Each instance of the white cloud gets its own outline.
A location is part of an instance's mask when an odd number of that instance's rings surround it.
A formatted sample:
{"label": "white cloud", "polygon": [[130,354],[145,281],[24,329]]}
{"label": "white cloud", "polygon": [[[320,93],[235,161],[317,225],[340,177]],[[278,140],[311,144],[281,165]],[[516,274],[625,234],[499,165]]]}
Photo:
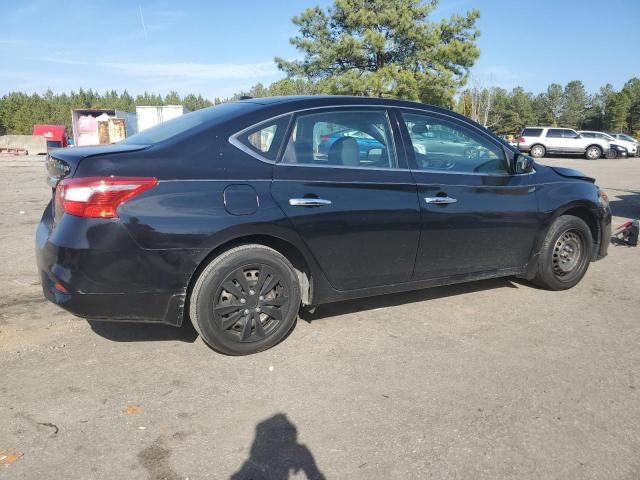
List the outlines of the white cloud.
{"label": "white cloud", "polygon": [[237,64],[213,64],[191,63],[162,63],[146,64],[124,63],[99,63],[97,66],[113,70],[128,76],[145,77],[159,77],[203,79],[211,80],[244,79],[272,76],[278,73],[277,68],[273,62],[258,62],[260,63]]}
{"label": "white cloud", "polygon": [[120,74],[130,77],[183,79],[216,80],[257,79],[276,76],[279,72],[274,62],[263,62],[239,64],[178,63],[149,63],[95,62],[95,63],[64,58],[54,58],[46,57],[37,59],[59,64],[87,66],[107,70],[114,74]]}

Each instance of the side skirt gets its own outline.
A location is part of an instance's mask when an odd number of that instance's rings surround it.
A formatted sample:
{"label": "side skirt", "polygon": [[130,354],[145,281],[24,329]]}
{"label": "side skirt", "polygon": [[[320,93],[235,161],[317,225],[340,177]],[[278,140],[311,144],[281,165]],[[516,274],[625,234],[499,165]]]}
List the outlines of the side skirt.
{"label": "side skirt", "polygon": [[424,280],[414,281],[397,284],[380,286],[348,291],[341,291],[333,290],[320,297],[314,298],[314,304],[320,304],[386,294],[403,292],[441,286],[450,285],[480,280],[496,278],[508,276],[516,276],[521,275],[526,272],[526,267],[502,269],[497,269],[478,272]]}

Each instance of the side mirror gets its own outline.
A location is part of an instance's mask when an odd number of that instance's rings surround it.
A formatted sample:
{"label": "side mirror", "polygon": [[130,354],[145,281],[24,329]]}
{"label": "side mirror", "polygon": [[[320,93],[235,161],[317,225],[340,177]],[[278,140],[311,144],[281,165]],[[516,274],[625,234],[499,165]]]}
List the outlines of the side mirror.
{"label": "side mirror", "polygon": [[525,174],[529,173],[533,170],[534,162],[533,157],[520,153],[516,153],[514,160],[514,169],[516,174]]}

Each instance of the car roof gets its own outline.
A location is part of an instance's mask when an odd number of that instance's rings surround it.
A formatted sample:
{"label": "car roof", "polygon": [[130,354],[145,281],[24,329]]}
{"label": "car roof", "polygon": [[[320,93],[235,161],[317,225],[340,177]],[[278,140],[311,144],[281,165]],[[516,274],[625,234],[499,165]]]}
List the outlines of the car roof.
{"label": "car roof", "polygon": [[374,106],[407,108],[427,110],[461,118],[468,122],[469,118],[445,108],[419,102],[375,97],[361,96],[331,95],[294,95],[290,96],[278,96],[254,98],[239,100],[233,103],[251,103],[257,106],[267,107],[274,106],[286,107],[293,111],[309,108],[328,106],[357,105],[357,106],[370,105]]}
{"label": "car roof", "polygon": [[528,127],[524,127],[524,129],[559,129],[574,130],[571,128],[567,127],[563,127],[543,126],[526,126]]}

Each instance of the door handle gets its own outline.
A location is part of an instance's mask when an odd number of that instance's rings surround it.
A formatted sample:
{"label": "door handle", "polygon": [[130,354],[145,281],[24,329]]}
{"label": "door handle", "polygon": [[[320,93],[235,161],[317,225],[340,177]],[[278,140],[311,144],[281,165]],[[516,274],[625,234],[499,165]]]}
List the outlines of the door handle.
{"label": "door handle", "polygon": [[313,207],[317,207],[331,205],[332,202],[329,200],[318,198],[291,198],[288,203],[292,206]]}
{"label": "door handle", "polygon": [[429,204],[443,204],[441,205],[447,204],[456,203],[457,199],[449,197],[450,196],[438,196],[436,197],[425,197],[425,202]]}

